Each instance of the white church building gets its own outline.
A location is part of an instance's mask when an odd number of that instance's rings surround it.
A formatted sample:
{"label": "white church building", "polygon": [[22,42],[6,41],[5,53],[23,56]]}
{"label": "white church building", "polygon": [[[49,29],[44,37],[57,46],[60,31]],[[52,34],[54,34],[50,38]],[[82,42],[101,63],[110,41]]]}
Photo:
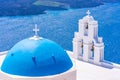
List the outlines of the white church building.
{"label": "white church building", "polygon": [[120,80],[120,65],[110,62],[104,60],[104,43],[101,36],[100,38],[98,35],[98,22],[90,15],[90,11],[88,11],[86,16],[79,20],[78,24],[78,32],[75,32],[75,34],[73,40],[73,52],[64,50],[62,47],[53,41],[41,37],[37,34],[39,30],[36,24],[33,30],[36,34],[32,37],[22,40],[14,45],[9,51],[0,52],[0,80]]}

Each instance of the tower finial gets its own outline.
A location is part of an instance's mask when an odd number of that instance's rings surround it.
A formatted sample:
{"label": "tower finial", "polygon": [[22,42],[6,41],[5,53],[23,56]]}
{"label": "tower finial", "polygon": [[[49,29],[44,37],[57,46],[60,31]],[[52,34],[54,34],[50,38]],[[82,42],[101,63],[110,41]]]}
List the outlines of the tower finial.
{"label": "tower finial", "polygon": [[35,36],[38,36],[38,32],[39,30],[37,26],[37,24],[35,24],[35,28],[32,30],[35,32]]}
{"label": "tower finial", "polygon": [[92,13],[88,10],[87,12],[86,12],[88,16]]}

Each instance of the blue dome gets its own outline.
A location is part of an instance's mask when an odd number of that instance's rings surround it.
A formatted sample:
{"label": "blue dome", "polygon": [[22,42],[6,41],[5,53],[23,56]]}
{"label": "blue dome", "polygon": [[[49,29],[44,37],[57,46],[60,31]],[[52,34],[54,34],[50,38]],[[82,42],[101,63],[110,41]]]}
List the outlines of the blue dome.
{"label": "blue dome", "polygon": [[46,76],[58,74],[62,73],[70,69],[72,66],[73,65],[72,62],[66,52],[66,51],[62,50],[64,49],[59,46],[59,45],[54,42],[50,40],[46,39],[42,38],[44,39],[35,40],[31,39],[25,39],[17,43],[8,53],[2,65],[1,70],[4,72],[15,75],[26,76]]}

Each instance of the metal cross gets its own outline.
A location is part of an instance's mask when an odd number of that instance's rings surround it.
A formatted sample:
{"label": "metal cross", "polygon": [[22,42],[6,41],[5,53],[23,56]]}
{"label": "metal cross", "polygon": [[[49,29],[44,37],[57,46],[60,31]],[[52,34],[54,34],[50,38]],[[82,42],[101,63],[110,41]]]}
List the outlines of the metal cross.
{"label": "metal cross", "polygon": [[89,10],[86,12],[88,16],[89,14],[90,16],[91,12]]}
{"label": "metal cross", "polygon": [[37,26],[37,24],[35,24],[35,28],[32,30],[35,32],[35,36],[38,36],[38,32],[39,30]]}

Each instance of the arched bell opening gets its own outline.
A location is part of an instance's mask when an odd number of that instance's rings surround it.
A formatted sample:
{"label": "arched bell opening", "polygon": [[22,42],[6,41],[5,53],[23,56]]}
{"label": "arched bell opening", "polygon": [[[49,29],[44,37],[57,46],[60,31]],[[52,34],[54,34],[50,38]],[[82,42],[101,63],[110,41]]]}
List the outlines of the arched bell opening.
{"label": "arched bell opening", "polygon": [[83,43],[83,39],[82,38],[81,45],[81,55],[79,56],[83,56],[83,52],[84,54],[83,49],[83,45],[84,47]]}
{"label": "arched bell opening", "polygon": [[88,23],[86,23],[85,27],[84,31],[85,29],[84,34],[86,36],[88,36],[88,27],[89,29]]}
{"label": "arched bell opening", "polygon": [[91,49],[91,53],[90,58],[93,59],[94,57],[94,42],[92,40]]}

